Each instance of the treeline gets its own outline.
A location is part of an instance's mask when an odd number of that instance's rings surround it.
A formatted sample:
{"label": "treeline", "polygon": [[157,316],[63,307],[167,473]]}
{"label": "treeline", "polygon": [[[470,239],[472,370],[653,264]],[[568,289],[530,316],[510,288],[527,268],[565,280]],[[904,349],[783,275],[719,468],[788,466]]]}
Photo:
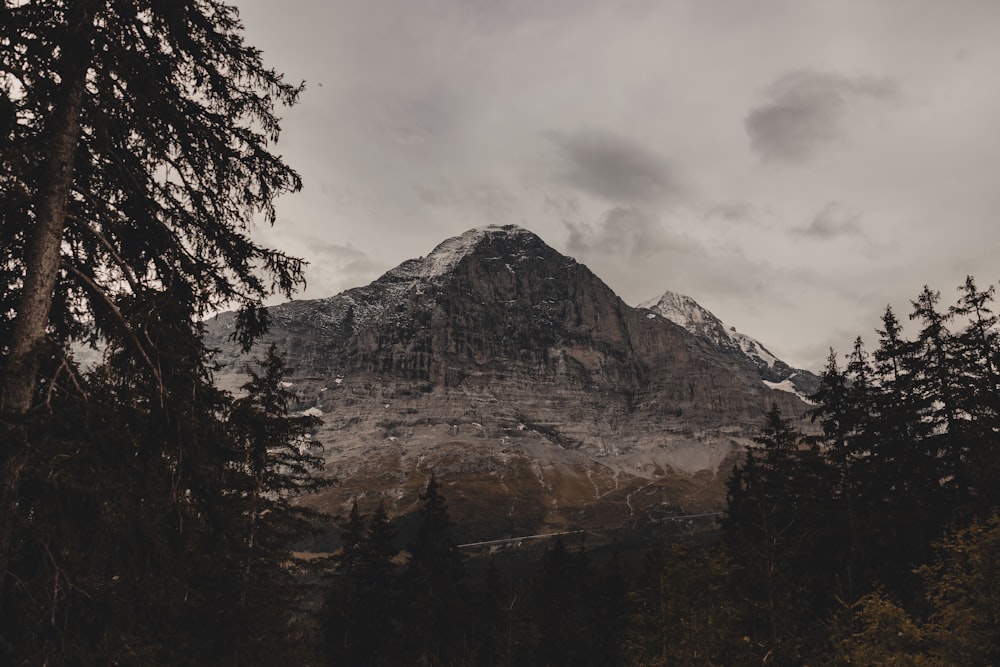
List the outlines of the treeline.
{"label": "treeline", "polygon": [[870,353],[859,337],[843,368],[832,351],[810,415],[821,428],[821,436],[804,437],[773,409],[755,447],[732,475],[722,548],[731,556],[733,585],[747,604],[740,627],[759,658],[774,664],[924,664],[947,665],[996,664],[1000,659],[1000,523],[995,515],[1000,499],[1000,395],[997,371],[1000,357],[993,287],[981,291],[970,276],[960,288],[956,304],[943,308],[939,293],[926,287],[911,304],[915,334],[909,338],[891,307],[883,314],[876,349]]}
{"label": "treeline", "polygon": [[343,525],[342,549],[331,559],[325,581],[324,603],[316,625],[321,664],[369,666],[414,665],[556,665],[575,666],[624,664],[622,649],[628,607],[626,580],[616,556],[601,566],[592,564],[584,544],[568,550],[559,536],[543,554],[532,574],[502,572],[491,559],[483,575],[469,577],[453,536],[453,527],[436,480],[432,478],[422,498],[420,527],[413,542],[402,552],[393,543],[394,533],[381,506],[367,519],[359,514],[356,503]]}
{"label": "treeline", "polygon": [[383,506],[364,517],[356,506],[339,524],[340,547],[331,557],[310,564],[296,560],[292,548],[318,520],[292,503],[295,495],[315,489],[318,460],[309,438],[315,419],[291,415],[284,365],[273,349],[251,371],[240,398],[214,388],[198,326],[154,300],[137,312],[159,314],[147,320],[143,334],[175,362],[156,377],[137,372],[125,341],[110,346],[104,362],[85,374],[63,366],[57,357],[41,368],[59,383],[40,385],[38,410],[4,428],[31,452],[20,471],[0,602],[0,658],[11,665],[436,665],[440,666],[789,665],[968,665],[1000,662],[1000,521],[997,517],[998,347],[992,288],[981,292],[969,278],[953,307],[943,310],[936,292],[925,289],[914,303],[915,336],[907,338],[891,309],[883,315],[878,347],[870,354],[859,340],[843,366],[832,352],[811,412],[819,434],[803,435],[775,407],[730,481],[727,513],[710,545],[653,539],[641,558],[628,560],[556,538],[538,558],[512,571],[461,557],[440,485],[433,477],[422,495],[416,537],[402,545]]}

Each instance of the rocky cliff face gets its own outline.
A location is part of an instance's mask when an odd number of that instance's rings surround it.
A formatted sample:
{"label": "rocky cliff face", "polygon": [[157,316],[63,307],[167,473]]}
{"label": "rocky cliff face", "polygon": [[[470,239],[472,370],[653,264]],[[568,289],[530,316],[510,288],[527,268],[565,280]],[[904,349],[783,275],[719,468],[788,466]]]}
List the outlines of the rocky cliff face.
{"label": "rocky cliff face", "polygon": [[667,291],[659,297],[640,304],[638,308],[668,319],[698,337],[710,343],[723,352],[748,362],[756,368],[761,379],[772,388],[787,391],[806,399],[819,389],[819,377],[807,370],[793,368],[770,352],[761,342],[726,325],[718,318],[690,297]]}
{"label": "rocky cliff face", "polygon": [[[353,496],[372,504],[384,499],[397,515],[411,511],[431,471],[442,481],[454,515],[471,539],[638,522],[677,513],[715,511],[724,505],[724,479],[734,459],[773,402],[791,417],[802,414],[806,406],[793,394],[768,388],[754,363],[726,352],[664,317],[626,305],[587,267],[553,250],[535,235],[516,226],[478,228],[442,243],[425,257],[405,262],[371,284],[326,299],[292,302],[271,308],[272,329],[262,346],[274,341],[286,352],[301,410],[320,415],[325,422],[313,438],[324,447],[328,473],[338,480],[335,487],[305,501],[332,513],[341,512]],[[209,322],[209,345],[220,348],[218,382],[232,390],[241,384],[247,361],[226,338],[233,324],[232,314],[223,314]]]}

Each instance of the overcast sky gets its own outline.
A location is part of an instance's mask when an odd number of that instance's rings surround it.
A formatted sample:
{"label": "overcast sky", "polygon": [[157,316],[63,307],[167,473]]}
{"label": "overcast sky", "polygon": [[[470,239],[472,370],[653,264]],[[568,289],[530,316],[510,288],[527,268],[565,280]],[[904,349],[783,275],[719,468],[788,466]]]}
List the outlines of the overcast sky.
{"label": "overcast sky", "polygon": [[1000,4],[994,0],[623,0],[284,0],[237,0],[250,42],[262,49],[267,63],[308,86],[299,105],[285,111],[278,151],[303,175],[304,190],[279,201],[277,226],[258,231],[262,241],[307,258],[309,286],[300,298],[324,297],[368,282],[407,258],[424,255],[443,239],[486,224],[520,224],[590,267],[632,306],[668,290],[688,295],[792,364],[818,370],[830,346],[845,354],[856,334],[872,342],[880,313],[891,302],[903,319],[924,283],[940,291],[947,306],[968,273],[985,286],[1000,279]]}

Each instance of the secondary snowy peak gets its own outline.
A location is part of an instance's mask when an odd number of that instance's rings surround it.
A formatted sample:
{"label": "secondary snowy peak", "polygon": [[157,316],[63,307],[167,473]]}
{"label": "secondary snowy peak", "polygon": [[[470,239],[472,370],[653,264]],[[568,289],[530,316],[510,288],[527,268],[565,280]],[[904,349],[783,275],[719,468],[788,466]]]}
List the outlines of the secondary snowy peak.
{"label": "secondary snowy peak", "polygon": [[659,297],[639,304],[638,308],[649,310],[660,315],[691,332],[704,337],[714,338],[720,335],[726,336],[724,324],[714,315],[705,309],[690,297],[667,291]]}
{"label": "secondary snowy peak", "polygon": [[386,273],[382,278],[400,280],[429,279],[445,275],[455,269],[461,262],[478,248],[487,243],[500,243],[510,246],[541,243],[540,239],[530,231],[515,225],[490,225],[472,229],[442,242],[425,257],[408,260]]}
{"label": "secondary snowy peak", "polygon": [[758,341],[725,325],[720,319],[689,297],[668,291],[659,297],[640,304],[639,308],[647,309],[675,323],[696,335],[711,342],[721,348],[739,352],[751,358],[758,365],[762,364],[772,369],[779,360]]}
{"label": "secondary snowy peak", "polygon": [[760,342],[727,326],[716,316],[689,297],[668,291],[661,296],[642,303],[638,307],[667,319],[724,351],[743,357],[756,366],[767,386],[793,392],[803,397],[814,392],[816,376],[809,372],[792,368],[779,359]]}

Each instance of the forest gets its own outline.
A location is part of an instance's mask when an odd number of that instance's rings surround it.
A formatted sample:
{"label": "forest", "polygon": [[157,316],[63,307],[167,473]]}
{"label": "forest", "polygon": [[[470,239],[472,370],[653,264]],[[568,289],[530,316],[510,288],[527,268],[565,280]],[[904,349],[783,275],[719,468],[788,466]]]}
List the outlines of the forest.
{"label": "forest", "polygon": [[[0,445],[0,665],[982,665],[1000,662],[1000,581],[998,329],[993,286],[982,290],[970,276],[948,307],[926,286],[912,303],[911,336],[891,308],[885,311],[872,352],[859,340],[845,358],[832,351],[809,415],[816,429],[799,433],[795,417],[772,410],[730,481],[726,516],[703,540],[653,535],[641,559],[558,538],[515,570],[459,552],[441,480],[433,479],[422,496],[417,534],[403,544],[384,507],[365,516],[356,508],[337,523],[340,548],[327,558],[305,561],[294,550],[324,521],[293,501],[323,484],[319,457],[308,441],[315,418],[294,415],[280,350],[272,349],[252,367],[239,397],[214,386],[212,352],[202,343],[203,318],[225,307],[239,312],[234,337],[247,351],[267,328],[266,300],[275,294],[290,297],[303,281],[301,260],[255,242],[252,225],[274,223],[274,198],[302,187],[298,174],[272,151],[279,134],[278,108],[293,104],[303,89],[264,65],[259,51],[244,42],[237,9],[216,0],[5,0],[0,11]],[[83,368],[72,351],[88,343],[104,350],[100,364]]]}
{"label": "forest", "polygon": [[981,291],[971,277],[961,286],[956,304],[942,309],[939,294],[926,287],[912,303],[913,338],[902,335],[902,325],[889,307],[883,315],[877,348],[869,354],[859,337],[843,368],[832,351],[809,416],[819,428],[817,434],[802,434],[774,407],[730,480],[727,511],[716,532],[701,539],[663,533],[650,539],[643,557],[622,560],[615,549],[597,559],[585,544],[556,538],[532,564],[516,573],[499,571],[493,562],[477,581],[463,575],[436,480],[424,494],[423,524],[406,564],[395,565],[392,531],[381,509],[365,520],[354,510],[342,525],[344,550],[334,558],[320,626],[326,664],[554,665],[989,665],[1000,661],[1000,518],[997,514],[998,350],[993,287]]}

